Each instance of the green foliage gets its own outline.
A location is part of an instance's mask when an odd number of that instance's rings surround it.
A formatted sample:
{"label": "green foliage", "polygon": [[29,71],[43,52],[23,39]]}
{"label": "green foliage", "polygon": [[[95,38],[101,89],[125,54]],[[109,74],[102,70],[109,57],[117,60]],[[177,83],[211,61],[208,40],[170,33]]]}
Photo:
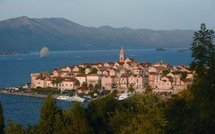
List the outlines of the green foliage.
{"label": "green foliage", "polygon": [[109,133],[110,131],[109,125],[108,127],[110,117],[116,110],[118,106],[118,102],[112,95],[108,95],[104,97],[96,100],[91,101],[88,106],[88,112],[90,119],[90,123],[94,129],[94,132],[97,133]]}
{"label": "green foliage", "polygon": [[80,82],[78,80],[75,82],[75,86],[79,86],[78,87],[80,86]]}
{"label": "green foliage", "polygon": [[115,97],[116,95],[117,97],[118,92],[117,88],[116,90],[115,88],[111,93],[111,95]]}
{"label": "green foliage", "polygon": [[86,88],[87,88],[87,83],[85,82],[83,82],[81,86],[81,87]]}
{"label": "green foliage", "polygon": [[130,122],[133,117],[136,113],[134,109],[134,105],[133,104],[130,100],[126,99],[127,100],[123,100],[119,102],[118,101],[118,105],[116,111],[112,115],[109,120],[109,124],[108,124],[111,130],[111,133],[118,134],[119,134],[122,129],[130,124]]}
{"label": "green foliage", "polygon": [[95,84],[94,89],[100,90],[101,87],[100,84]]}
{"label": "green foliage", "polygon": [[194,38],[191,49],[192,51],[193,62],[191,64],[192,69],[196,71],[198,77],[203,77],[207,76],[208,69],[213,68],[215,68],[214,66],[215,64],[215,47],[213,44],[213,40],[215,37],[214,31],[209,29],[207,29],[205,24],[201,24],[201,27],[199,31],[194,33]]}
{"label": "green foliage", "polygon": [[146,84],[148,85],[145,85],[145,93],[152,93],[152,89],[150,85]]}
{"label": "green foliage", "polygon": [[90,75],[91,74],[97,74],[98,69],[94,67],[91,69]]}
{"label": "green foliage", "polygon": [[192,63],[192,67],[195,71],[197,75],[194,83],[191,88],[192,93],[194,97],[193,102],[193,109],[195,109],[195,119],[196,120],[191,123],[196,127],[193,128],[194,132],[198,129],[197,133],[213,133],[215,129],[215,97],[214,99],[215,93],[215,45],[213,44],[213,40],[215,37],[214,31],[209,29],[207,29],[205,24],[202,24],[200,30],[194,34],[194,39],[191,50],[192,50],[192,56],[194,59]]}
{"label": "green foliage", "polygon": [[164,112],[164,106],[161,100],[158,95],[150,93],[146,93],[148,94],[137,94],[132,97],[130,101],[133,103],[133,106],[135,113],[134,115],[126,126],[121,128],[120,133],[124,134],[127,133],[142,134],[146,133],[157,134],[164,133],[164,128],[166,127],[167,123]]}
{"label": "green foliage", "polygon": [[35,89],[31,89],[31,90],[33,93],[42,94],[48,95],[49,94],[60,94],[60,90],[58,89],[49,87],[45,88],[39,88],[39,87]]}
{"label": "green foliage", "polygon": [[40,118],[38,126],[38,133],[43,134],[48,134],[52,133],[53,134],[55,132],[55,128],[56,116],[60,116],[60,111],[56,105],[56,102],[52,96],[52,95],[49,94],[46,99],[44,103],[41,108],[40,113]]}
{"label": "green foliage", "polygon": [[131,84],[128,89],[129,92],[134,92],[135,90]]}
{"label": "green foliage", "polygon": [[191,93],[190,89],[188,89],[179,94],[175,96],[170,100],[168,100],[167,105],[168,105],[165,111],[166,115],[167,118],[169,122],[168,122],[166,130],[166,133],[173,134],[171,133],[177,134],[192,133],[191,129],[190,128],[191,124],[191,120],[192,120],[194,115],[193,114],[194,112],[192,108],[192,101],[193,97]]}
{"label": "green foliage", "polygon": [[12,122],[8,123],[8,124],[6,128],[6,134],[25,134],[25,132],[24,128],[20,125],[16,123]]}
{"label": "green foliage", "polygon": [[181,78],[182,80],[186,78],[187,76],[187,72],[182,72],[181,74]]}
{"label": "green foliage", "polygon": [[52,83],[53,85],[58,84],[62,82],[62,79],[61,79],[57,77],[56,79],[52,80]]}
{"label": "green foliage", "polygon": [[215,47],[213,43],[214,36],[214,31],[207,29],[205,24],[201,24],[201,27],[199,31],[194,33],[194,39],[191,47],[193,60],[191,64],[191,68],[196,72],[196,76],[194,81],[192,85],[189,90],[185,91],[181,94],[175,96],[171,101],[166,110],[166,114],[169,121],[167,129],[167,133],[184,133],[197,134],[208,133],[206,134],[214,133],[215,127],[215,86],[214,88],[215,82]]}
{"label": "green foliage", "polygon": [[79,71],[81,74],[85,74],[85,68],[81,67],[79,67]]}
{"label": "green foliage", "polygon": [[88,88],[91,90],[93,90],[93,85],[91,84],[89,84]]}
{"label": "green foliage", "polygon": [[4,131],[4,122],[3,111],[2,106],[0,101],[0,134],[3,134],[4,133],[3,129]]}
{"label": "green foliage", "polygon": [[37,126],[28,126],[25,130],[25,134],[36,134],[37,132]]}
{"label": "green foliage", "polygon": [[68,112],[67,116],[70,120],[70,122],[67,128],[68,128],[67,133],[68,134],[74,134],[72,133],[79,134],[88,134],[92,133],[92,129],[89,124],[87,117],[87,115],[86,110],[82,107],[80,103],[76,102],[73,105],[72,110]]}
{"label": "green foliage", "polygon": [[169,70],[164,70],[162,71],[163,75],[165,75],[166,76],[169,72]]}

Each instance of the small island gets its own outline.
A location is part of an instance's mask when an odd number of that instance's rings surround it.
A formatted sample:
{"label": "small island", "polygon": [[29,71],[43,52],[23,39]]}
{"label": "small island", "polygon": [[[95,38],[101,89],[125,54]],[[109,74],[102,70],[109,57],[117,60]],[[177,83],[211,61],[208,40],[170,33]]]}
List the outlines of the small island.
{"label": "small island", "polygon": [[9,51],[4,50],[6,51],[0,50],[0,55],[18,55],[25,54],[29,54],[29,52],[25,51],[15,51],[17,50]]}
{"label": "small island", "polygon": [[166,51],[166,49],[162,48],[157,48],[156,51]]}

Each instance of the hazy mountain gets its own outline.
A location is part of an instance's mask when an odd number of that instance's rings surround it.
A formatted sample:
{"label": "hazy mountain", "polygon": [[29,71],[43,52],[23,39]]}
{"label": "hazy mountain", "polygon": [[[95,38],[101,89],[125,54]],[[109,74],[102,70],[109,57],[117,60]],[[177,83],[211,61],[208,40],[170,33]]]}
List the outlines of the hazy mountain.
{"label": "hazy mountain", "polygon": [[104,26],[96,28],[83,26],[68,20],[61,18],[51,18],[33,19],[26,17],[19,17],[11,19],[8,20],[0,21],[0,50],[14,50],[31,51],[38,50],[44,46],[48,47],[51,50],[61,50],[94,49],[118,49],[122,46],[126,48],[152,48],[175,47],[189,47],[191,43],[194,30],[173,30],[169,31],[161,30],[139,29],[133,29],[125,27],[121,28],[113,28],[109,26]]}

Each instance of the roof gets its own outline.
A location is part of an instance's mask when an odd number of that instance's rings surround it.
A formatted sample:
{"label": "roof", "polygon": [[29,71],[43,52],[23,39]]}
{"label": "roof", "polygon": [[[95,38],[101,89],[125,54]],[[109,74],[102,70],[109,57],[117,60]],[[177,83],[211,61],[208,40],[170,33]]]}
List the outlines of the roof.
{"label": "roof", "polygon": [[181,74],[181,72],[177,71],[173,71],[175,72],[170,72],[175,75],[177,74]]}
{"label": "roof", "polygon": [[123,74],[119,77],[129,77],[130,75],[124,73],[125,74]]}
{"label": "roof", "polygon": [[150,75],[156,75],[158,73],[152,72],[147,73]]}
{"label": "roof", "polygon": [[101,65],[105,64],[101,62],[97,62],[97,63],[94,64],[96,65]]}
{"label": "roof", "polygon": [[158,70],[162,70],[167,69],[165,67],[161,66],[153,66],[154,68]]}
{"label": "roof", "polygon": [[78,74],[74,77],[86,77],[86,75],[84,74]]}
{"label": "roof", "polygon": [[141,63],[141,66],[146,67],[152,66],[151,65],[151,63],[145,62]]}
{"label": "roof", "polygon": [[170,80],[168,81],[173,82],[173,78],[170,76],[165,76]]}
{"label": "roof", "polygon": [[108,64],[113,65],[115,63],[113,62],[107,62]]}
{"label": "roof", "polygon": [[183,81],[185,83],[189,83],[193,81],[190,79],[182,79],[184,80],[180,80]]}
{"label": "roof", "polygon": [[124,64],[124,62],[120,62],[117,64],[122,65]]}
{"label": "roof", "polygon": [[77,82],[78,80],[76,78],[72,77],[70,78],[64,78],[63,82]]}
{"label": "roof", "polygon": [[45,80],[46,78],[47,77],[40,76],[35,79],[40,80]]}

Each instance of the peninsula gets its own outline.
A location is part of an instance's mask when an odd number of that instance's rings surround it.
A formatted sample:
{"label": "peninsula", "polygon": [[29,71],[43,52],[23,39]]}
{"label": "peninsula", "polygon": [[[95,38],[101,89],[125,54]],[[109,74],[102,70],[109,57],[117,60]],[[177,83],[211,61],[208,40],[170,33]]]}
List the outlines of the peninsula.
{"label": "peninsula", "polygon": [[122,91],[128,90],[136,92],[145,92],[146,87],[150,86],[154,92],[169,93],[177,93],[187,88],[188,85],[192,84],[193,79],[194,75],[188,66],[178,65],[180,66],[173,66],[162,62],[156,63],[138,62],[133,59],[125,57],[125,52],[123,48],[121,48],[119,54],[119,61],[100,63],[102,62],[94,63],[86,63],[82,64],[63,67],[55,69],[50,72],[34,73],[31,74],[31,82],[30,87],[34,89],[41,88],[54,88],[58,89],[62,91],[67,90],[74,90],[80,93],[88,93],[92,88],[96,88],[100,90],[104,90],[111,91],[115,90]]}

